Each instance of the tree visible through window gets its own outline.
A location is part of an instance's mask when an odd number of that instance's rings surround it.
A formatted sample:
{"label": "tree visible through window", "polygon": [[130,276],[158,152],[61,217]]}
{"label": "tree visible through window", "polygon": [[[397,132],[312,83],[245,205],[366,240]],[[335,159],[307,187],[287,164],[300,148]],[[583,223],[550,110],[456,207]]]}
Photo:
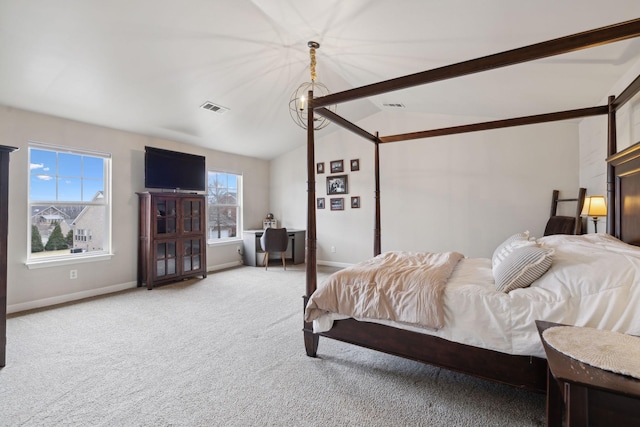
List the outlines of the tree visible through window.
{"label": "tree visible through window", "polygon": [[236,238],[239,237],[239,230],[241,227],[241,175],[229,173],[210,171],[208,174],[208,239],[210,242]]}
{"label": "tree visible through window", "polygon": [[[89,152],[82,150],[63,148],[34,143],[29,146],[29,166],[30,170],[29,185],[29,260],[39,260],[52,257],[76,257],[86,253],[110,252],[110,241],[108,192],[110,155],[106,154]],[[77,238],[88,235],[94,239]]]}

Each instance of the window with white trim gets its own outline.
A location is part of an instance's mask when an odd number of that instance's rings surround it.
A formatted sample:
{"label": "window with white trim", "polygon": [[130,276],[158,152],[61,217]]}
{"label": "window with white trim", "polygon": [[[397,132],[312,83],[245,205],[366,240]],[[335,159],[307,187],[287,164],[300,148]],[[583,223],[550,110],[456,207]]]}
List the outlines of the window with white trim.
{"label": "window with white trim", "polygon": [[93,152],[38,143],[29,143],[29,217],[28,261],[35,262],[79,257],[109,253],[111,240],[110,219],[110,154]]}
{"label": "window with white trim", "polygon": [[242,229],[242,175],[224,172],[208,171],[208,242],[210,243],[228,240],[234,240],[240,238],[240,232]]}

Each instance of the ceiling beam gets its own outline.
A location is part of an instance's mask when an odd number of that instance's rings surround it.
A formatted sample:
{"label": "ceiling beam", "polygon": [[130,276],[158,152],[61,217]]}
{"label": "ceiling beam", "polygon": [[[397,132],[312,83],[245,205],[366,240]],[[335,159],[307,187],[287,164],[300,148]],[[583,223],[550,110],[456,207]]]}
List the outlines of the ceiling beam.
{"label": "ceiling beam", "polygon": [[598,115],[606,115],[608,112],[608,105],[600,106],[535,115],[472,124],[408,133],[380,137],[380,142],[385,143],[449,135],[487,130],[510,127],[565,120]]}
{"label": "ceiling beam", "polygon": [[372,142],[377,142],[376,136],[359,127],[341,116],[333,112],[326,108],[320,108],[313,111],[316,113],[328,119],[332,122]]}
{"label": "ceiling beam", "polygon": [[640,74],[634,81],[625,88],[619,96],[615,99],[614,104],[616,109],[620,108],[627,102],[633,98],[640,90]]}
{"label": "ceiling beam", "polygon": [[434,82],[490,70],[544,58],[572,52],[579,50],[633,38],[640,36],[640,18],[551,40],[446,66],[380,82],[316,98],[310,103],[312,108],[324,107],[358,99]]}

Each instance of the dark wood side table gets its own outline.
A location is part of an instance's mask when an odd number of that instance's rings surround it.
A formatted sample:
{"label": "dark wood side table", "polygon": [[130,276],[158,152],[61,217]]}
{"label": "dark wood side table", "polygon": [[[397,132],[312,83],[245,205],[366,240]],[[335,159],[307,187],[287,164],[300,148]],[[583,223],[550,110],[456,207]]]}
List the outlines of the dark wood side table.
{"label": "dark wood side table", "polygon": [[566,427],[585,426],[640,426],[640,380],[628,376],[597,368],[574,359],[556,350],[547,343],[542,335],[543,331],[554,326],[569,326],[550,322],[536,321],[536,323],[547,358],[548,366],[547,401],[547,426],[562,426],[563,410]]}

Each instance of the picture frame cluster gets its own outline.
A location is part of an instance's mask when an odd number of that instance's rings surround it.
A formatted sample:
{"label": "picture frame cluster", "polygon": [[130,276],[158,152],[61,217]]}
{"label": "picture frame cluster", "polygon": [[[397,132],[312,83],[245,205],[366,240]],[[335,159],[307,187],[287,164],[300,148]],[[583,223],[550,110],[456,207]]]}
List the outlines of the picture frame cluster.
{"label": "picture frame cluster", "polygon": [[[345,170],[344,165],[344,160],[334,160],[329,162],[329,176],[326,177],[326,196],[345,195],[349,193],[348,179],[348,175],[344,174]],[[340,211],[345,210],[345,197],[329,197],[329,206],[331,211]],[[355,209],[360,208],[360,196],[350,196],[350,208]],[[353,159],[349,161],[350,172],[360,171],[359,163],[359,159]],[[318,162],[316,165],[316,174],[325,174],[325,162]],[[318,197],[316,201],[316,209],[325,209],[325,197]]]}

